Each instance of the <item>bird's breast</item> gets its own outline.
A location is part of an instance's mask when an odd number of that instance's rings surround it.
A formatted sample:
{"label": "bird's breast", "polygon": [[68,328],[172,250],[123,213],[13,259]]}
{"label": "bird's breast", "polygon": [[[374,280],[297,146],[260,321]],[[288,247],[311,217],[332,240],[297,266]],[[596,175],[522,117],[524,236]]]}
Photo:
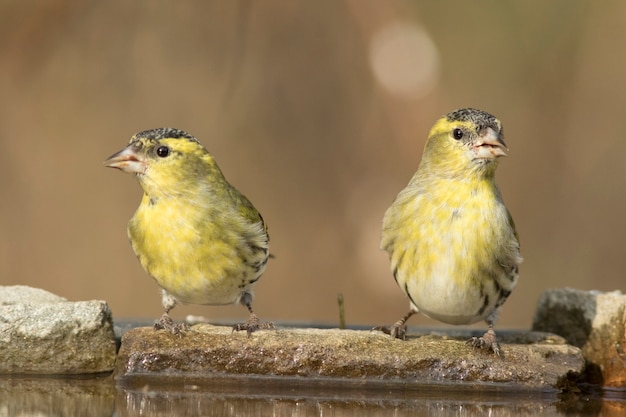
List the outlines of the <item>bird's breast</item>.
{"label": "bird's breast", "polygon": [[508,221],[508,213],[494,191],[486,187],[443,187],[430,192],[416,194],[410,198],[405,198],[403,204],[391,208],[396,211],[386,215],[386,223],[383,230],[383,242],[394,242],[386,248],[390,254],[392,267],[397,282],[420,311],[429,316],[450,324],[473,323],[483,318],[493,310],[496,304],[496,296],[486,298],[486,294],[497,292],[498,281],[505,272],[499,264],[500,253],[506,251],[506,247],[514,237]]}
{"label": "bird's breast", "polygon": [[235,228],[224,225],[223,220],[218,214],[193,205],[187,205],[177,201],[150,203],[149,199],[142,203],[129,223],[128,232],[133,248],[143,267],[159,284],[180,302],[198,304],[229,304],[237,301],[242,293],[263,273],[266,263],[259,263],[255,266],[249,264],[247,254],[245,246]]}

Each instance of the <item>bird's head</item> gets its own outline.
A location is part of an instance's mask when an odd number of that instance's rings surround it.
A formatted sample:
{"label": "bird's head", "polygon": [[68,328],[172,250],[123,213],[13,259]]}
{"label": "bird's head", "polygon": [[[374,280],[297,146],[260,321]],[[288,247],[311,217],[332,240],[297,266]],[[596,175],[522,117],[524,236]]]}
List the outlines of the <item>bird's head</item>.
{"label": "bird's head", "polygon": [[179,193],[195,188],[196,184],[205,182],[197,180],[213,175],[221,176],[219,169],[209,153],[199,142],[195,137],[181,130],[170,128],[160,128],[139,132],[132,137],[127,147],[114,154],[104,161],[105,166],[119,169],[136,176],[147,194],[164,193]]}
{"label": "bird's head", "polygon": [[507,155],[507,148],[505,143],[501,122],[495,117],[483,111],[470,108],[464,108],[449,113],[438,120],[431,130],[425,146],[422,163],[430,168],[441,170],[448,170],[450,175],[458,173],[466,173],[468,169],[473,172],[493,174],[497,165],[498,158]]}

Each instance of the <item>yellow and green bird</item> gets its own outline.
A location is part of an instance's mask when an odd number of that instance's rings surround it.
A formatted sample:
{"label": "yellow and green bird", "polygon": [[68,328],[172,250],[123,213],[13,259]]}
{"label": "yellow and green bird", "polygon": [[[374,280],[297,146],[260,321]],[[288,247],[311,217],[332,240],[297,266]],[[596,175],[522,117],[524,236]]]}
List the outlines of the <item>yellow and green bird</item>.
{"label": "yellow and green bird", "polygon": [[400,339],[405,339],[406,322],[413,314],[420,312],[429,317],[448,324],[469,324],[485,320],[489,330],[481,337],[472,338],[469,342],[475,347],[486,349],[500,355],[500,349],[493,327],[500,308],[516,285],[519,265],[522,261],[518,237],[512,217],[504,204],[494,178],[499,158],[507,154],[501,121],[480,109],[464,108],[452,112],[440,118],[430,131],[419,167],[407,186],[400,192],[384,215],[382,230],[381,248],[388,252],[395,281],[410,300],[410,311],[392,326],[381,329]]}
{"label": "yellow and green bird", "polygon": [[264,272],[269,255],[269,235],[262,217],[246,197],[228,183],[214,159],[195,137],[181,130],[170,128],[159,128],[140,132],[132,137],[128,146],[105,161],[105,165],[135,175],[144,192],[140,205],[128,225],[128,234],[132,247],[142,266],[156,281],[162,290],[162,302],[165,312],[155,325],[156,329],[166,329],[176,334],[187,327],[173,322],[168,313],[178,302],[205,305],[225,305],[239,302],[249,310],[249,318],[246,323],[235,325],[234,330],[246,330],[249,334],[257,329],[272,327],[271,323],[260,323],[251,306],[253,298],[252,287]]}

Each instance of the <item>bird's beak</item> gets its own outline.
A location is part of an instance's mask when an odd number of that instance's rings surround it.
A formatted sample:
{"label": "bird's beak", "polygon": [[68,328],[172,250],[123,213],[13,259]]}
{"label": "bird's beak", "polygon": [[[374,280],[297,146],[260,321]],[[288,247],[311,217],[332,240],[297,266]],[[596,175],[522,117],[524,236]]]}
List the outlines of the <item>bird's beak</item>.
{"label": "bird's beak", "polygon": [[138,174],[144,174],[146,170],[147,166],[145,159],[142,154],[140,154],[134,144],[130,144],[128,147],[112,155],[103,162],[105,166],[119,169],[127,173]]}
{"label": "bird's beak", "polygon": [[487,127],[480,131],[477,139],[473,144],[473,148],[477,158],[484,159],[495,159],[499,157],[506,156],[508,149],[503,139],[502,135],[497,133],[493,128]]}

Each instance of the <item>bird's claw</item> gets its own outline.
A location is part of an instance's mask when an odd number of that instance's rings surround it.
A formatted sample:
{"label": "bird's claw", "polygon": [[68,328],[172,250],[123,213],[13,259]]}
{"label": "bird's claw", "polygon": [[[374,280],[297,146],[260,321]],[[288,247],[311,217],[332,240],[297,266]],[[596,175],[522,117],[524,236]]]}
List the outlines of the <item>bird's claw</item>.
{"label": "bird's claw", "polygon": [[232,329],[233,332],[237,331],[237,332],[246,330],[248,338],[254,332],[258,330],[271,329],[275,328],[273,322],[267,322],[261,323],[258,317],[253,313],[245,323],[235,324]]}
{"label": "bird's claw", "polygon": [[397,322],[391,326],[378,326],[373,328],[372,330],[382,331],[384,333],[390,336],[395,339],[406,340],[406,325],[403,323]]}
{"label": "bird's claw", "polygon": [[496,335],[493,329],[489,329],[482,337],[473,337],[466,342],[468,344],[475,348],[488,351],[490,350],[499,357],[501,357],[501,352],[499,343],[497,342]]}
{"label": "bird's claw", "polygon": [[161,318],[155,322],[154,326],[155,330],[166,330],[175,335],[181,337],[182,333],[189,330],[189,326],[185,323],[178,323],[174,322],[172,318],[166,313],[161,316]]}

